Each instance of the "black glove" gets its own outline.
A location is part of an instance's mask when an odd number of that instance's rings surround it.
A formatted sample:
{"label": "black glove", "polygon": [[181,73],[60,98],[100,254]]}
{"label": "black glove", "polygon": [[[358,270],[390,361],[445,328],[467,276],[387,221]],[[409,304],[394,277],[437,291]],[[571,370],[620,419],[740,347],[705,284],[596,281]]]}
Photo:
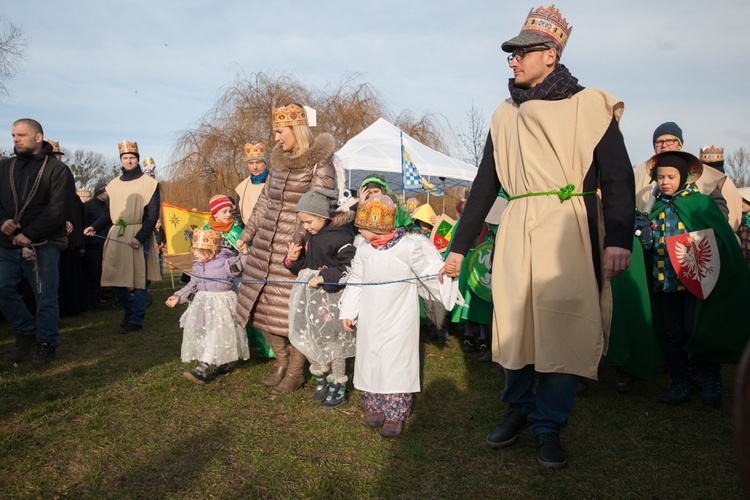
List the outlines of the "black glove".
{"label": "black glove", "polygon": [[634,227],[634,232],[637,237],[642,240],[650,240],[652,233],[651,226],[652,222],[642,213],[637,213],[635,218]]}

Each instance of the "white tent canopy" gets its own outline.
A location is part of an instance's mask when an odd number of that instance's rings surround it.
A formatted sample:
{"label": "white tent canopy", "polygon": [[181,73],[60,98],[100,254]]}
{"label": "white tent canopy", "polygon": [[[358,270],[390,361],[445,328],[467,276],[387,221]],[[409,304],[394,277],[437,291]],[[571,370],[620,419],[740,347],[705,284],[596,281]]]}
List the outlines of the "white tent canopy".
{"label": "white tent canopy", "polygon": [[[372,172],[378,172],[384,174],[391,189],[400,193],[402,189],[401,130],[383,118],[379,118],[376,122],[348,141],[336,154],[346,173],[348,187],[358,189],[363,179]],[[405,148],[420,174],[430,182],[441,188],[461,186],[470,186],[476,175],[477,169],[468,163],[452,158],[432,149],[407,135],[403,134]]]}

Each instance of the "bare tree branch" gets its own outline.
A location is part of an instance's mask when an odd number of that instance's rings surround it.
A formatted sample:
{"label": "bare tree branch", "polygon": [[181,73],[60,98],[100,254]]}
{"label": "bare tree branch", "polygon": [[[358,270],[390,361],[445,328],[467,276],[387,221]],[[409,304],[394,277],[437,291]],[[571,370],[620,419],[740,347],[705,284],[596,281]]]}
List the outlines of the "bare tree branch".
{"label": "bare tree branch", "polygon": [[12,23],[9,23],[2,28],[0,35],[0,95],[8,95],[8,90],[5,83],[17,74],[19,64],[25,57],[25,50],[27,42],[23,35],[22,29]]}
{"label": "bare tree branch", "polygon": [[740,147],[740,149],[729,155],[726,159],[726,166],[725,170],[729,177],[733,180],[737,187],[743,187],[750,186],[750,153],[744,147]]}
{"label": "bare tree branch", "polygon": [[466,132],[460,126],[458,136],[463,147],[467,154],[465,161],[474,165],[478,168],[482,158],[488,128],[481,110],[475,107],[473,101],[471,107],[466,113],[469,121],[468,128]]}

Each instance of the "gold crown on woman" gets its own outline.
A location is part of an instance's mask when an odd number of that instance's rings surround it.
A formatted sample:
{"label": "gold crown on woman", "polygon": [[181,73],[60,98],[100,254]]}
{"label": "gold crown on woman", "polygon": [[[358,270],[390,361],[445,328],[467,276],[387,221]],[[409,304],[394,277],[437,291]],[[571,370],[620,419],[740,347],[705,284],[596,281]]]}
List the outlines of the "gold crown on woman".
{"label": "gold crown on woman", "polygon": [[258,159],[265,158],[265,147],[264,143],[260,142],[256,144],[246,143],[244,147],[245,157],[249,159]]}
{"label": "gold crown on woman", "polygon": [[125,140],[118,144],[119,154],[121,155],[129,153],[138,155],[139,153],[137,142],[132,142]]}
{"label": "gold crown on woman", "polygon": [[711,145],[712,146],[705,146],[700,149],[700,161],[703,163],[710,163],[722,161],[724,160],[724,148]]}
{"label": "gold crown on woman", "polygon": [[567,21],[555,6],[556,5],[552,4],[548,7],[540,7],[535,10],[531,8],[520,34],[535,34],[543,37],[556,44],[559,48],[560,53],[564,49],[568,38],[572,30],[572,26],[569,26]]}
{"label": "gold crown on woman", "polygon": [[296,104],[290,104],[279,108],[273,108],[273,128],[288,127],[296,125],[308,125],[307,114],[303,108]]}
{"label": "gold crown on woman", "polygon": [[204,230],[197,228],[193,232],[192,243],[193,249],[202,249],[218,251],[221,247],[221,239],[222,235],[221,232],[211,229]]}
{"label": "gold crown on woman", "polygon": [[[355,225],[360,228],[375,231],[383,231],[388,232],[394,229],[396,211],[396,207],[391,200],[384,195],[379,195],[359,204],[356,214]],[[381,199],[386,201],[384,204]]]}

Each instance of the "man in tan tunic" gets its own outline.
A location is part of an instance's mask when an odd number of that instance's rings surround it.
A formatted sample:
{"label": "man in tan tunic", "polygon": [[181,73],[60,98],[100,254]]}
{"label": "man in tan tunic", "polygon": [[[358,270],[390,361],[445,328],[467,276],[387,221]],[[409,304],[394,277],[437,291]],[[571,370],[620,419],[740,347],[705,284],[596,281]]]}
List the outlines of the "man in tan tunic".
{"label": "man in tan tunic", "polygon": [[566,425],[572,410],[578,377],[596,378],[600,358],[606,350],[611,311],[611,292],[608,281],[629,266],[635,207],[632,169],[618,125],[624,104],[604,91],[583,88],[559,60],[571,28],[553,5],[531,11],[520,34],[502,45],[515,76],[509,82],[511,98],[500,104],[491,121],[490,131],[482,160],[443,271],[453,277],[461,270],[461,263],[502,188],[510,200],[501,217],[493,261],[493,359],[503,366],[506,382],[502,398],[510,407],[501,423],[488,435],[487,446],[500,449],[515,443],[522,428],[530,423],[537,443],[539,464],[548,468],[565,467],[568,459],[559,441],[559,433]]}
{"label": "man in tan tunic", "polygon": [[264,144],[260,142],[256,144],[247,143],[244,147],[249,175],[234,189],[238,196],[237,201],[237,205],[240,211],[242,226],[246,223],[262,191],[269,173],[268,166],[268,160]]}
{"label": "man in tan tunic", "polygon": [[138,146],[136,142],[124,141],[118,145],[122,166],[122,175],[114,179],[107,185],[108,209],[104,211],[101,217],[84,231],[88,237],[112,224],[104,245],[101,285],[112,287],[114,297],[125,311],[120,326],[120,333],[134,332],[142,329],[146,311],[148,295],[147,288],[150,280],[161,281],[158,259],[148,252],[156,249],[154,230],[159,216],[160,200],[159,186],[156,180],[144,174],[139,165]]}

